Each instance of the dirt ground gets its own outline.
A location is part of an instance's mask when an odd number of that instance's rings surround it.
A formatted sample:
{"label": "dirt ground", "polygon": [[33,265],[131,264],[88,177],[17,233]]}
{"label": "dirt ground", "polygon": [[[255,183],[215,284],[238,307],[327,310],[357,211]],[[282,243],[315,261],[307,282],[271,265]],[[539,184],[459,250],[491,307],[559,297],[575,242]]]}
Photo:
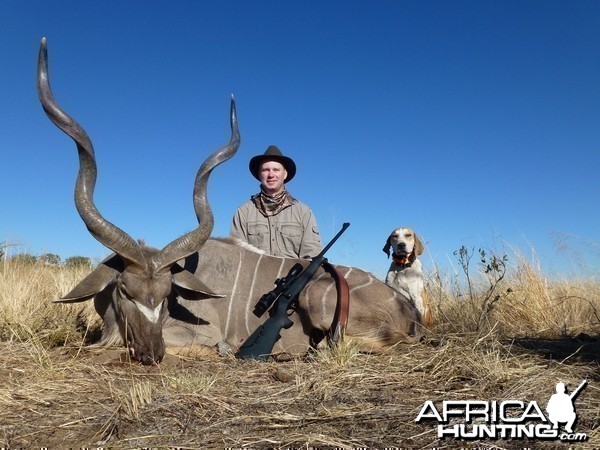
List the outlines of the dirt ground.
{"label": "dirt ground", "polygon": [[[363,448],[600,448],[600,338],[586,335],[556,340],[529,340],[501,342],[489,336],[447,335],[430,337],[420,344],[398,347],[379,355],[359,354],[349,347],[321,353],[300,360],[262,363],[212,355],[170,355],[161,365],[148,367],[129,362],[120,350],[91,351],[75,348],[47,349],[34,343],[0,342],[0,427],[0,446],[4,448],[97,448]],[[450,437],[438,438],[436,420],[415,421],[427,400],[440,407],[443,400],[534,401],[544,408],[558,381],[565,382],[571,390],[587,377],[588,383],[576,398],[577,421],[575,431],[586,435],[587,441],[571,443],[538,439],[511,439],[461,440]]]}

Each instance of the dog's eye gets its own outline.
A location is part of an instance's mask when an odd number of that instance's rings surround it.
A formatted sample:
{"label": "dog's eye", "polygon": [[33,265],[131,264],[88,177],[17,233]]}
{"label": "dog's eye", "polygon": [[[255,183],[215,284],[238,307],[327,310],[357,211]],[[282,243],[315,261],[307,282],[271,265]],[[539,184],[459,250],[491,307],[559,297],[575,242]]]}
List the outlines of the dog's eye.
{"label": "dog's eye", "polygon": [[407,238],[413,237],[412,236],[412,234],[408,233],[404,236]]}

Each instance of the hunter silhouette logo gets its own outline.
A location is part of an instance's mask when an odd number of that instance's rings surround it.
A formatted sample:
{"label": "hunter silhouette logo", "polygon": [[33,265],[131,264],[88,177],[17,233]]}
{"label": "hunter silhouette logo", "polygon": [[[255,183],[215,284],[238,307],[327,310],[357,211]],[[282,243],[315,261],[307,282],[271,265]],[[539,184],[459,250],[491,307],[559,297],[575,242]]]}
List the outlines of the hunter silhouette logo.
{"label": "hunter silhouette logo", "polygon": [[564,428],[567,433],[573,433],[572,427],[577,418],[573,402],[587,382],[587,378],[570,395],[566,393],[566,387],[564,383],[560,382],[556,384],[556,393],[551,396],[548,402],[546,409],[548,413],[548,417],[553,425],[553,429],[559,429],[559,423],[567,423]]}
{"label": "hunter silhouette logo", "polygon": [[[460,401],[444,400],[439,408],[430,399],[424,403],[415,421],[435,420],[437,424],[437,436],[441,438],[450,437],[467,440],[496,439],[535,439],[569,441],[587,441],[587,434],[574,432],[573,427],[577,419],[574,404],[576,398],[588,382],[584,379],[572,393],[566,394],[566,385],[561,382],[556,384],[556,392],[551,395],[546,406],[546,416],[536,401],[525,402],[520,400],[488,401],[476,400]],[[564,423],[562,433],[559,425]]]}

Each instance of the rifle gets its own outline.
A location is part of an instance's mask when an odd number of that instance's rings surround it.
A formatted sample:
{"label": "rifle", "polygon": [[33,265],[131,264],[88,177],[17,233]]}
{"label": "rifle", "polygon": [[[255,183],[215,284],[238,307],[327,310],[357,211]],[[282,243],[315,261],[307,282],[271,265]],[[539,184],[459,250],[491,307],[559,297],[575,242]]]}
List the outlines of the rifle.
{"label": "rifle", "polygon": [[581,382],[581,383],[569,396],[572,401],[577,395],[578,395],[581,390],[587,383],[587,378]]}
{"label": "rifle", "polygon": [[242,344],[235,356],[241,359],[256,359],[262,361],[266,361],[280,335],[281,329],[289,329],[294,323],[289,317],[288,311],[297,309],[298,303],[298,298],[301,292],[314,276],[321,265],[327,259],[323,256],[348,227],[350,223],[344,223],[340,231],[310,263],[304,270],[300,263],[296,263],[285,277],[275,280],[276,288],[268,293],[263,295],[255,306],[253,312],[257,317],[261,317],[265,311],[275,304],[269,311],[269,318],[253,332],[251,336]]}

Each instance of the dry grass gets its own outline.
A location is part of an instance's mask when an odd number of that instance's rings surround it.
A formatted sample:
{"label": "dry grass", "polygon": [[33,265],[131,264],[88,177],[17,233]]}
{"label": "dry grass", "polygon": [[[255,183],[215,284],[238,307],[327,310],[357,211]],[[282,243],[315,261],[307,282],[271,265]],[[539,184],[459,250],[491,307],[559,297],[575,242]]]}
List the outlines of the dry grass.
{"label": "dry grass", "polygon": [[[0,264],[0,441],[0,448],[109,446],[113,448],[165,447],[191,448],[250,447],[377,447],[446,448],[467,447],[506,448],[569,448],[554,441],[509,441],[465,442],[437,438],[433,424],[414,422],[425,400],[534,400],[544,406],[557,381],[564,381],[571,389],[587,376],[589,383],[576,402],[579,419],[576,430],[588,434],[587,448],[600,447],[600,319],[600,284],[589,280],[546,280],[539,272],[521,260],[499,287],[502,297],[487,317],[485,328],[475,331],[481,306],[477,299],[456,299],[447,284],[430,282],[430,291],[435,302],[436,324],[421,344],[398,347],[379,355],[360,354],[351,344],[285,363],[263,363],[212,356],[169,356],[160,366],[146,367],[129,363],[120,350],[93,351],[83,348],[99,325],[90,303],[67,305],[50,304],[84,277],[86,272],[38,265]],[[486,291],[485,279],[476,292]]]}
{"label": "dry grass", "polygon": [[52,302],[72,289],[91,270],[82,268],[66,268],[54,266],[47,266],[42,263],[0,262],[0,338],[4,341],[20,341],[37,340],[50,344],[64,344],[72,341],[81,342],[81,331],[96,332],[100,324],[91,302],[73,305],[53,304]]}

